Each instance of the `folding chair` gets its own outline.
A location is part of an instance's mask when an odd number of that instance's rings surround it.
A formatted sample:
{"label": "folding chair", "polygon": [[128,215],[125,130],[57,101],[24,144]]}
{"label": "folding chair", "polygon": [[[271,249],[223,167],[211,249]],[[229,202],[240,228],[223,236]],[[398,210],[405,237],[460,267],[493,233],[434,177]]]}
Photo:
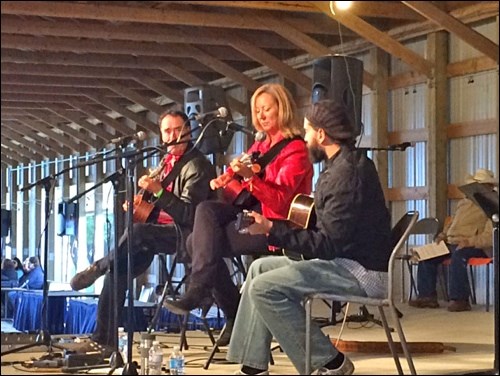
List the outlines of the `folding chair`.
{"label": "folding chair", "polygon": [[376,306],[378,308],[390,349],[392,354],[399,374],[403,374],[403,372],[395,344],[384,311],[384,307],[388,307],[392,315],[393,321],[395,322],[397,331],[411,374],[415,375],[416,373],[412,358],[408,348],[406,340],[394,301],[395,281],[395,264],[396,256],[404,249],[404,245],[414,226],[418,219],[419,211],[409,211],[403,216],[393,228],[391,234],[393,249],[389,260],[388,269],[388,280],[387,293],[384,298],[371,298],[363,296],[345,295],[321,293],[315,293],[307,295],[304,300],[304,305],[306,313],[305,373],[310,375],[311,371],[311,333],[312,311],[312,301],[315,299],[322,299],[352,303],[357,303],[363,305]]}
{"label": "folding chair", "polygon": [[[440,223],[438,219],[434,217],[429,217],[427,218],[423,218],[418,221],[413,228],[410,234],[409,239],[406,243],[405,253],[396,257],[398,259],[405,262],[407,266],[409,274],[410,286],[408,299],[410,301],[414,292],[416,297],[418,295],[416,282],[415,281],[413,270],[415,263],[412,262],[409,241],[419,235],[427,236],[423,243],[427,243],[432,242],[438,233],[440,227]],[[405,280],[404,278],[405,274],[403,270],[401,274],[402,282],[402,290],[405,291]],[[401,301],[404,302],[404,295],[403,293]]]}

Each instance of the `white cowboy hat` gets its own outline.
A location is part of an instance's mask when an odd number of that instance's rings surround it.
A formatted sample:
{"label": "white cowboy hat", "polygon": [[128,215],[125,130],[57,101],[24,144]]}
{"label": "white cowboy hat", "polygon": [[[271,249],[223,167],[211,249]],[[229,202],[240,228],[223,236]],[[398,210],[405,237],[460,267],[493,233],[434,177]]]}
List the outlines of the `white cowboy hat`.
{"label": "white cowboy hat", "polygon": [[473,176],[468,174],[465,180],[467,185],[475,182],[482,183],[488,183],[497,185],[499,183],[495,180],[494,175],[494,174],[492,171],[485,169],[478,169]]}

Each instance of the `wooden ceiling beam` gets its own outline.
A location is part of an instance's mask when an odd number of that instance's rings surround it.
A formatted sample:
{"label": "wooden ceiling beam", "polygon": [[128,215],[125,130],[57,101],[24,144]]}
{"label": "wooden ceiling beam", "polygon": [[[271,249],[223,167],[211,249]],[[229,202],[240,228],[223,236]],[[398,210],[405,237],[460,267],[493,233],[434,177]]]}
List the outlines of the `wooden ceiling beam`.
{"label": "wooden ceiling beam", "polygon": [[[194,26],[220,28],[222,24],[227,28],[237,29],[262,30],[262,24],[258,21],[251,17],[243,17],[229,14],[188,11],[153,9],[141,7],[111,5],[102,3],[88,4],[40,1],[1,1],[1,14],[8,14],[30,16],[67,18],[76,19],[84,19],[127,22],[138,22],[160,24]],[[323,34],[331,34],[331,32],[326,32],[322,25],[318,25],[307,20],[284,16],[288,21],[306,33]]]}
{"label": "wooden ceiling beam", "polygon": [[241,36],[237,36],[233,33],[228,39],[232,47],[249,56],[253,59],[260,62],[261,64],[270,68],[280,75],[281,75],[297,85],[309,91],[312,91],[312,80],[310,78],[279,59],[263,50],[254,46],[251,42],[246,40]]}
{"label": "wooden ceiling beam", "polygon": [[70,132],[64,127],[59,126],[59,129],[54,125],[50,125],[38,122],[29,116],[19,116],[17,120],[26,126],[36,131],[44,133],[49,139],[53,139],[62,144],[67,146],[75,152],[80,152],[82,148],[81,144],[76,142],[69,136]]}
{"label": "wooden ceiling beam", "polygon": [[201,49],[194,46],[186,46],[186,49],[192,54],[191,57],[196,59],[210,68],[216,71],[224,76],[229,78],[238,83],[250,91],[256,90],[261,84],[247,76],[224,62]]}
{"label": "wooden ceiling beam", "polygon": [[[2,151],[2,162],[5,158],[5,160],[14,160],[20,163],[27,164],[31,163],[31,159],[25,156],[20,154],[16,151],[17,147],[16,145],[12,146],[9,142],[9,145],[3,143],[3,140],[1,145]],[[12,164],[13,165],[11,166],[16,165],[18,164]]]}
{"label": "wooden ceiling beam", "polygon": [[[269,17],[265,22],[269,28],[284,38],[289,40],[293,43],[307,52],[313,57],[319,57],[333,54],[331,49],[323,45],[304,33],[290,25],[285,23],[284,21]],[[374,80],[374,76],[364,69],[363,76],[363,83],[373,90]]]}
{"label": "wooden ceiling beam", "polygon": [[1,142],[4,146],[5,145],[20,156],[26,157],[27,158],[33,161],[40,161],[44,159],[42,155],[35,153],[28,149],[24,146],[24,143],[20,143],[9,138],[5,136],[2,131]]}
{"label": "wooden ceiling beam", "polygon": [[[142,96],[136,92],[127,88],[123,86],[112,82],[108,82],[107,85],[108,88],[138,104],[151,111],[159,115],[164,111],[163,107],[152,101],[148,98]],[[183,98],[181,102],[182,104]]]}
{"label": "wooden ceiling beam", "polygon": [[[45,143],[41,145],[48,145],[51,149],[49,150],[42,146],[38,144],[36,139],[34,138],[32,134],[21,134],[18,127],[20,125],[13,122],[2,122],[2,134],[8,138],[16,141],[20,143],[28,149],[33,150],[36,154],[40,154],[48,159],[53,159],[58,157],[58,153],[54,152],[57,145],[52,141],[45,140]],[[30,138],[32,141],[28,140],[26,137]]]}
{"label": "wooden ceiling beam", "polygon": [[[127,24],[114,24],[81,20],[75,21],[60,19],[57,23],[33,17],[21,19],[16,17],[2,14],[1,32],[7,34],[17,34],[26,35],[64,37],[113,40],[119,40],[143,42],[188,44],[194,44],[216,46],[226,46],[224,39],[206,36],[202,30],[192,28],[187,32],[178,27],[164,25],[131,23]],[[278,44],[281,49],[295,49],[294,45],[268,33],[265,38],[256,38],[254,43],[261,48],[275,48]],[[225,29],[220,28],[221,33]]]}
{"label": "wooden ceiling beam", "polygon": [[[305,1],[169,1],[175,3],[222,7],[243,8],[275,11],[319,13],[320,12],[311,2]],[[418,21],[422,18],[407,9],[398,2],[380,2],[366,1],[355,1],[349,10],[360,16],[387,18],[387,14],[391,14],[395,18]]]}
{"label": "wooden ceiling beam", "polygon": [[158,126],[144,116],[142,116],[122,106],[115,101],[109,98],[105,97],[103,92],[97,92],[88,90],[82,93],[94,101],[103,105],[109,108],[109,109],[138,124],[139,127],[151,132],[158,133]]}
{"label": "wooden ceiling beam", "polygon": [[[93,139],[87,130],[82,128],[79,130],[75,129],[72,125],[68,123],[67,119],[62,118],[54,114],[48,110],[25,110],[24,113],[29,116],[45,124],[50,127],[49,129],[57,127],[66,135],[71,137],[75,142],[74,146],[78,146],[78,152],[82,149],[81,145],[84,144],[92,148],[94,144]],[[65,151],[62,155],[71,155],[71,150],[64,146]],[[66,146],[65,142],[60,144]],[[50,135],[46,136],[50,138]]]}
{"label": "wooden ceiling beam", "polygon": [[94,118],[98,120],[104,124],[112,128],[116,131],[118,135],[127,135],[136,131],[136,129],[130,127],[118,120],[112,118],[106,114],[96,110],[82,101],[72,100],[67,102],[69,104],[87,114],[90,118]]}
{"label": "wooden ceiling beam", "polygon": [[403,1],[402,3],[407,5],[409,7],[440,26],[449,32],[455,35],[462,40],[497,63],[499,59],[499,45],[495,43],[478,32],[464,24],[459,20],[451,16],[447,13],[443,11],[431,2],[427,1]]}
{"label": "wooden ceiling beam", "polygon": [[26,158],[19,158],[17,159],[11,155],[7,155],[8,151],[4,152],[2,149],[1,155],[1,163],[7,166],[13,167],[16,166],[21,163],[27,164],[30,161]]}
{"label": "wooden ceiling beam", "polygon": [[162,72],[156,71],[156,74],[152,71],[136,69],[110,68],[97,68],[81,66],[70,66],[47,64],[24,64],[2,63],[1,66],[2,74],[20,74],[25,75],[58,76],[86,77],[91,78],[124,79],[129,79],[134,77],[134,75],[145,74],[156,79],[161,79],[166,75]]}
{"label": "wooden ceiling beam", "polygon": [[[59,116],[64,118],[69,121],[92,133],[103,141],[107,141],[115,137],[115,134],[113,134],[104,129],[101,125],[92,123],[86,120],[82,119],[72,111],[67,109],[60,106],[50,106],[49,110]],[[100,141],[98,140],[91,142],[92,147],[95,147],[95,143]]]}
{"label": "wooden ceiling beam", "polygon": [[366,40],[379,47],[383,50],[399,58],[419,73],[423,73],[429,78],[433,78],[433,64],[418,54],[409,49],[391,37],[386,33],[382,32],[360,18],[347,12],[341,12],[337,11],[334,15],[330,10],[328,2],[321,2],[315,1],[314,4],[328,16],[340,22],[350,29],[357,33]]}
{"label": "wooden ceiling beam", "polygon": [[[103,82],[103,80],[91,78],[85,78],[74,76],[61,77],[57,76],[31,75],[26,75],[21,71],[14,73],[7,73],[2,71],[1,79],[2,83],[21,85],[27,84],[32,85],[49,85],[57,87],[70,87],[93,88],[106,88],[106,86]],[[114,82],[130,89],[138,89],[144,86],[142,85],[138,85],[137,82],[131,79],[125,80],[113,79]]]}
{"label": "wooden ceiling beam", "polygon": [[[184,58],[189,56],[185,51],[183,44],[141,42],[91,39],[80,39],[64,37],[41,37],[33,36],[2,34],[1,35],[1,44],[3,48],[24,49],[28,49],[41,51],[64,52],[87,53],[96,53],[126,55],[143,56],[168,57]],[[237,61],[250,61],[244,54],[235,53],[235,51],[226,47],[219,47],[219,52],[226,60]]]}

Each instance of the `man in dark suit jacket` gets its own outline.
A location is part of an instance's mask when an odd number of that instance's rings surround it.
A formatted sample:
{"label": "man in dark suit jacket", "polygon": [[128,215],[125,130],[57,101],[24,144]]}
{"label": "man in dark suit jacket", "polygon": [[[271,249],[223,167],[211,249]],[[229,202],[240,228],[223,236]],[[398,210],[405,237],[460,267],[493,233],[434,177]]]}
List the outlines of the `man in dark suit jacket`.
{"label": "man in dark suit jacket", "polygon": [[[195,208],[199,203],[214,196],[208,183],[215,177],[215,169],[208,159],[190,143],[189,118],[181,111],[168,111],[160,116],[159,123],[162,141],[169,145],[167,154],[163,160],[157,178],[146,174],[139,179],[138,186],[152,195],[153,212],[146,223],[134,223],[132,243],[133,262],[134,268],[132,272],[134,278],[146,271],[154,257],[158,252],[167,253],[184,252],[185,237],[192,231]],[[92,342],[84,342],[77,352],[102,351],[106,354],[110,354],[116,337],[116,328],[112,324],[114,315],[112,302],[116,293],[118,297],[118,306],[123,308],[127,287],[127,251],[128,235],[126,231],[119,241],[117,252],[113,251],[102,259],[96,261],[85,270],[75,275],[69,283],[74,290],[80,290],[93,284],[100,276],[105,275],[104,285],[99,299],[96,328],[92,336]],[[181,163],[180,172],[170,184],[162,184],[177,163]],[[118,286],[113,286],[113,260],[116,253],[118,260]],[[134,206],[136,210],[140,200],[136,195]],[[127,211],[129,205],[125,202],[123,208]],[[186,141],[179,144],[179,140]]]}

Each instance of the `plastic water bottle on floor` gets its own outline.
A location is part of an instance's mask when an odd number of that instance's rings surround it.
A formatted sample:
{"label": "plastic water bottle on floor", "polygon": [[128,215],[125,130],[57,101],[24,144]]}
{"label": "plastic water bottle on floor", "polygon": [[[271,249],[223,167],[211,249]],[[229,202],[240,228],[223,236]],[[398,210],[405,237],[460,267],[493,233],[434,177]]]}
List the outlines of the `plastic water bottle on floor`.
{"label": "plastic water bottle on floor", "polygon": [[163,351],[158,340],[153,341],[153,345],[149,351],[149,357],[148,361],[149,369],[149,375],[161,375],[162,371],[163,355]]}
{"label": "plastic water bottle on floor", "polygon": [[118,330],[118,344],[119,352],[121,353],[124,363],[128,362],[127,361],[128,341],[128,334],[129,333],[125,332],[124,327],[119,327]]}
{"label": "plastic water bottle on floor", "polygon": [[170,374],[173,375],[184,375],[185,360],[179,346],[174,346],[173,351],[170,356],[169,360],[169,364]]}

